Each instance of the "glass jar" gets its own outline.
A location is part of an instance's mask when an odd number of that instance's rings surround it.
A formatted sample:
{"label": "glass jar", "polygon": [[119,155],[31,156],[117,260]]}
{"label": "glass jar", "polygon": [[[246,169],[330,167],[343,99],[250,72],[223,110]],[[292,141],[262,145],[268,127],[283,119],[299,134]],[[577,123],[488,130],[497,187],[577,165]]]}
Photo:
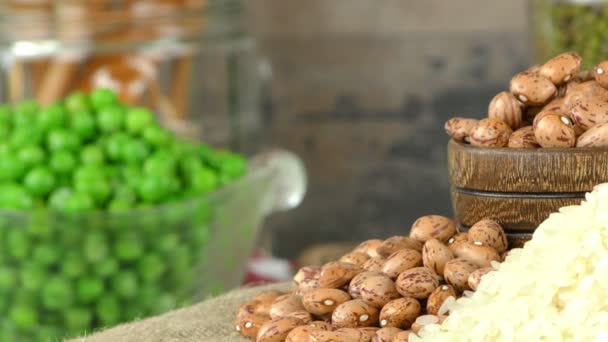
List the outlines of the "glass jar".
{"label": "glass jar", "polygon": [[539,64],[560,53],[571,51],[581,54],[583,60],[583,69],[588,69],[599,62],[608,58],[608,1],[596,0],[531,0],[530,5],[532,38],[535,59]]}
{"label": "glass jar", "polygon": [[122,212],[104,212],[60,213],[47,210],[25,211],[0,210],[0,342],[26,342],[59,341],[66,337],[84,336],[98,329],[164,312],[239,286],[242,282],[247,264],[265,217],[271,213],[291,209],[300,204],[306,189],[306,172],[300,158],[286,151],[273,150],[257,154],[249,160],[247,174],[233,184],[203,196],[157,206],[144,207]]}
{"label": "glass jar", "polygon": [[32,97],[46,105],[74,91],[104,87],[114,89],[124,102],[145,106],[155,110],[164,124],[182,135],[204,140],[209,143],[238,150],[253,149],[259,136],[260,124],[258,106],[260,87],[254,41],[246,32],[243,26],[244,9],[241,0],[55,0],[11,0],[2,2],[0,16],[0,50],[2,54],[2,69],[0,75],[0,102],[15,102]]}

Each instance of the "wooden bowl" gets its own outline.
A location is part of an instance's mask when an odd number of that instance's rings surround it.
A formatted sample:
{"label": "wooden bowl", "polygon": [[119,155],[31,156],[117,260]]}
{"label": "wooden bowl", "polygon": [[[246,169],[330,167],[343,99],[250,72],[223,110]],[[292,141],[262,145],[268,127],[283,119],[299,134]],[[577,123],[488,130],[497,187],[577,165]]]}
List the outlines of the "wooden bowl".
{"label": "wooden bowl", "polygon": [[533,149],[481,148],[451,140],[448,144],[448,167],[452,204],[456,219],[464,230],[481,219],[493,218],[502,224],[509,237],[511,246],[518,247],[530,239],[535,228],[553,212],[564,206],[579,204],[584,197],[585,193],[591,191],[595,185],[608,181],[608,149],[588,148],[556,149]]}

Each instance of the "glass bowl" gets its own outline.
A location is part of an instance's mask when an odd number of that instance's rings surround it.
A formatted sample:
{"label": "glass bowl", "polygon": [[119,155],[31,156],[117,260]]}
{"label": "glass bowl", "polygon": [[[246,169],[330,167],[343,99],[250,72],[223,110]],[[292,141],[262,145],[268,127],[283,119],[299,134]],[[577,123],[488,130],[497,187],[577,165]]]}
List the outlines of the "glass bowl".
{"label": "glass bowl", "polygon": [[163,123],[181,136],[198,139],[214,145],[250,153],[262,146],[262,118],[259,111],[261,90],[265,81],[259,68],[262,61],[257,52],[254,38],[246,30],[244,0],[190,0],[186,1],[142,0],[84,1],[78,0],[0,1],[0,68],[0,102],[16,102],[32,98],[43,104],[48,104],[74,91],[90,91],[98,87],[110,88],[118,94],[122,102],[154,109]]}
{"label": "glass bowl", "polygon": [[62,214],[46,211],[24,212],[0,212],[0,341],[54,341],[64,337],[82,335],[96,329],[164,312],[237,286],[241,283],[247,263],[264,217],[275,211],[290,209],[299,204],[305,192],[306,174],[301,161],[291,153],[279,149],[255,155],[250,161],[248,173],[237,182],[208,195],[177,203],[137,209],[122,213],[95,212],[83,214]]}

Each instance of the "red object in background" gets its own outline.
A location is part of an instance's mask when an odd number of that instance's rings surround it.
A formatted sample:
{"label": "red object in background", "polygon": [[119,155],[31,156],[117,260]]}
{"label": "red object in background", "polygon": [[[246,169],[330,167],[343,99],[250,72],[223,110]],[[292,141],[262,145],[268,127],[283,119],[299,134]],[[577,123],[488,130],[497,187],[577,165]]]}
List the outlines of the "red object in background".
{"label": "red object in background", "polygon": [[289,281],[292,277],[294,273],[294,265],[291,261],[275,258],[261,251],[257,251],[249,260],[245,279],[243,285],[251,286],[256,285]]}

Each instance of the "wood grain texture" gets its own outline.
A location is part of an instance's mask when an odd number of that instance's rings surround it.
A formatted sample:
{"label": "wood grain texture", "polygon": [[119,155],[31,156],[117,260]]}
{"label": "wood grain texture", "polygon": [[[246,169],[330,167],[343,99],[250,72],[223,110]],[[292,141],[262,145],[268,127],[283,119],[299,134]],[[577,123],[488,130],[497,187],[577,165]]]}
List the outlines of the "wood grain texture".
{"label": "wood grain texture", "polygon": [[479,148],[451,140],[448,144],[448,168],[450,185],[461,188],[487,191],[537,193],[574,192],[588,192],[598,183],[608,182],[608,149],[602,148],[542,149]]}
{"label": "wood grain texture", "polygon": [[482,219],[489,218],[499,221],[507,233],[512,232],[532,231],[552,213],[557,211],[560,207],[580,204],[583,198],[579,197],[551,198],[542,197],[538,198],[524,197],[501,196],[501,194],[492,194],[492,196],[484,196],[459,192],[453,187],[451,191],[452,204],[454,211],[456,220],[461,224],[465,226],[470,226]]}

